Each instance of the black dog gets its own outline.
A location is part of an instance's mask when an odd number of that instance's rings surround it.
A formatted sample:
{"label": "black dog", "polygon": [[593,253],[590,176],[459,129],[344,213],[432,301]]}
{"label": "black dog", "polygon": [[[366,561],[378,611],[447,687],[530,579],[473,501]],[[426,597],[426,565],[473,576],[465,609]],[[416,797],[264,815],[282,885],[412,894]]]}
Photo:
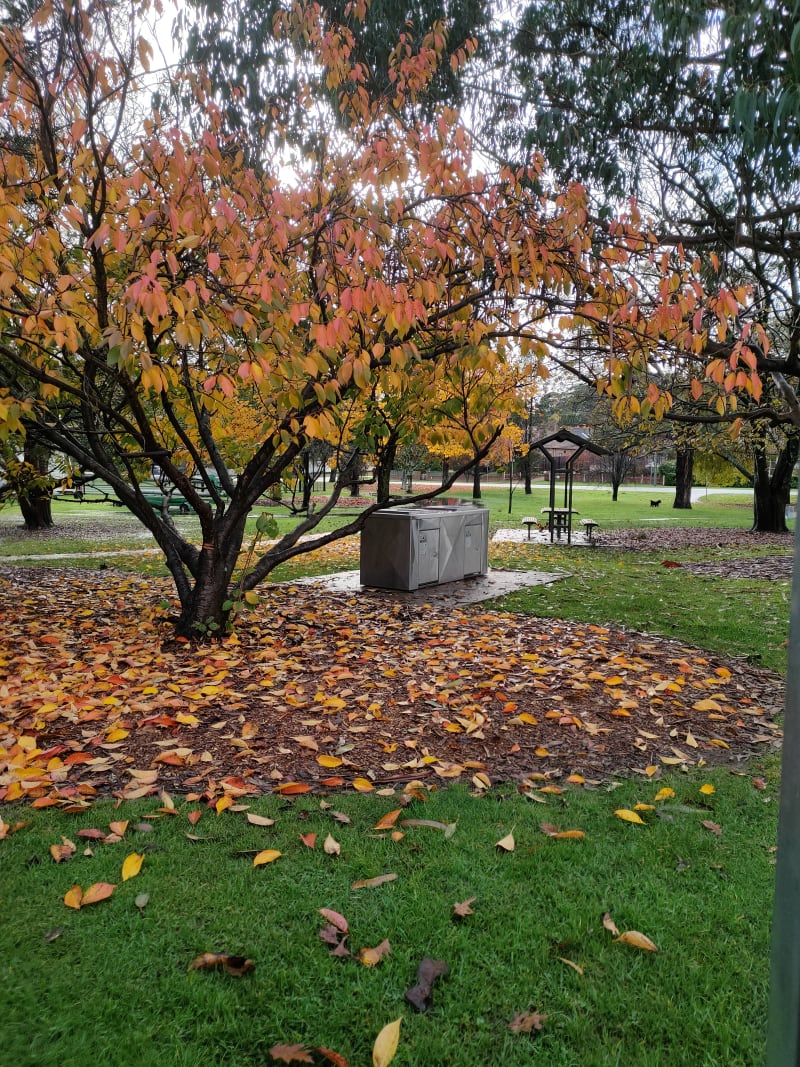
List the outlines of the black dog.
{"label": "black dog", "polygon": [[661,502],[661,499],[651,499],[650,502],[650,507],[656,507],[660,506]]}

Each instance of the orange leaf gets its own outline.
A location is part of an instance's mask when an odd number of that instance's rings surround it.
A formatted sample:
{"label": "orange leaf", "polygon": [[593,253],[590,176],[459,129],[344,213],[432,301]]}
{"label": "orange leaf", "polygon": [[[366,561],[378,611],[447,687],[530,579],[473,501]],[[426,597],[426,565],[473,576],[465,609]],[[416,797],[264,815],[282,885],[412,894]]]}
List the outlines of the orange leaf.
{"label": "orange leaf", "polygon": [[394,809],[383,816],[373,828],[376,830],[386,830],[394,827],[397,819],[402,812],[403,809]]}
{"label": "orange leaf", "polygon": [[273,791],[282,795],[298,795],[307,793],[311,791],[312,786],[308,784],[295,782],[290,782],[276,786]]}
{"label": "orange leaf", "polygon": [[66,906],[76,910],[80,909],[83,894],[80,886],[76,884],[64,896],[63,901]]}
{"label": "orange leaf", "polygon": [[303,835],[299,835],[301,841],[307,848],[314,849],[316,841],[316,833],[311,832]]}
{"label": "orange leaf", "polygon": [[100,902],[109,898],[113,893],[116,887],[115,885],[103,882],[92,884],[85,892],[81,900],[81,907]]}
{"label": "orange leaf", "polygon": [[128,819],[123,821],[115,821],[109,823],[109,828],[111,832],[120,836],[123,837],[128,827]]}

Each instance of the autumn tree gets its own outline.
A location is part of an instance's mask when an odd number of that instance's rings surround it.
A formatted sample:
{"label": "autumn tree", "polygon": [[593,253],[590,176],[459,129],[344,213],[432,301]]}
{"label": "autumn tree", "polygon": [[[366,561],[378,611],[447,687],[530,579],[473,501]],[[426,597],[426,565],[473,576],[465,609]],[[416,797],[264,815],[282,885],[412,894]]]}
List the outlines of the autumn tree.
{"label": "autumn tree", "polygon": [[[25,28],[0,31],[4,107],[0,116],[0,386],[13,404],[27,406],[23,423],[50,447],[110,484],[119,500],[147,527],[163,552],[180,600],[180,634],[214,633],[227,622],[234,588],[246,596],[282,561],[361,528],[380,500],[338,530],[302,541],[336,505],[342,482],[335,483],[328,501],[275,543],[248,556],[246,573],[236,572],[249,513],[278,487],[311,441],[353,442],[374,456],[384,440],[386,398],[401,407],[405,425],[443,426],[456,418],[480,460],[505,421],[506,383],[542,373],[561,331],[582,327],[613,341],[610,372],[626,403],[624,366],[645,362],[654,346],[691,346],[694,320],[710,307],[690,268],[675,255],[655,265],[665,282],[648,293],[630,284],[635,260],[651,258],[652,243],[635,210],[600,229],[593,225],[582,186],[546,191],[541,160],[491,176],[479,173],[457,114],[443,108],[431,122],[407,124],[400,105],[423,89],[439,64],[441,45],[435,33],[417,49],[390,52],[391,100],[376,100],[367,90],[352,31],[314,5],[284,11],[276,32],[303,39],[314,54],[298,88],[313,123],[315,99],[332,92],[349,119],[286,174],[286,152],[253,170],[242,134],[228,136],[218,107],[195,85],[195,109],[205,128],[193,137],[165,111],[147,111],[143,104],[149,48],[135,31],[136,6],[120,35],[119,11],[73,1],[62,7],[44,6]],[[156,469],[166,489],[179,493],[200,521],[197,541],[179,530],[166,507],[151,503],[142,487]],[[232,404],[246,411],[251,441],[231,443]],[[647,401],[656,412],[669,400],[655,395]]]}

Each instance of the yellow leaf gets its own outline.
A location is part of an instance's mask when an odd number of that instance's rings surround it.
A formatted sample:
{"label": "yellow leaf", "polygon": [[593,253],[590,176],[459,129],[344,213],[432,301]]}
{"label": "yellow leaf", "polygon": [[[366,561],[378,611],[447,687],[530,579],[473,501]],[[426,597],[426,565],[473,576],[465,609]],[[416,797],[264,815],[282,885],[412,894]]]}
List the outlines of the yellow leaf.
{"label": "yellow leaf", "polygon": [[712,738],[714,739],[709,739],[708,743],[717,747],[728,749],[730,747],[727,743],[720,739]]}
{"label": "yellow leaf", "polygon": [[76,910],[80,909],[83,894],[80,885],[75,884],[65,895],[63,901],[66,906]]}
{"label": "yellow leaf", "polygon": [[178,713],[175,717],[176,721],[184,725],[196,726],[200,724],[200,719],[195,715],[188,713]]}
{"label": "yellow leaf", "polygon": [[534,716],[527,712],[524,712],[517,716],[517,721],[530,725],[538,725],[538,720]]}
{"label": "yellow leaf", "polygon": [[255,867],[271,863],[281,856],[281,852],[274,849],[268,849],[260,852],[254,857],[253,866]]}
{"label": "yellow leaf", "polygon": [[615,942],[620,942],[647,951],[654,952],[658,951],[657,946],[647,937],[638,931],[632,930],[623,933],[617,938],[615,938]]}
{"label": "yellow leaf", "polygon": [[654,805],[645,803],[637,803],[634,807],[634,811],[643,811],[654,810]]}
{"label": "yellow leaf", "polygon": [[620,676],[613,676],[605,680],[605,684],[608,686],[616,686],[624,684],[625,679]]}
{"label": "yellow leaf", "polygon": [[660,801],[666,799],[671,799],[675,797],[675,791],[669,787],[664,787],[658,792],[654,798],[654,801]]}
{"label": "yellow leaf", "polygon": [[632,823],[644,825],[644,820],[634,811],[627,809],[617,809],[614,813],[616,817],[617,817],[624,821]]}
{"label": "yellow leaf", "polygon": [[121,728],[116,728],[111,730],[110,730],[105,739],[106,742],[111,743],[121,740],[129,736],[129,731]]}
{"label": "yellow leaf", "polygon": [[510,833],[496,842],[496,847],[508,852],[513,852],[515,848],[515,841],[512,833]]}
{"label": "yellow leaf", "polygon": [[649,765],[645,768],[645,772],[647,776],[652,778],[658,771],[658,767],[654,765]]}
{"label": "yellow leaf", "polygon": [[707,711],[720,712],[723,710],[721,705],[717,702],[711,699],[704,699],[697,702],[693,705],[693,709],[699,711]]}
{"label": "yellow leaf", "polygon": [[535,747],[534,754],[538,757],[545,757],[549,755],[549,750],[542,746]]}
{"label": "yellow leaf", "polygon": [[715,793],[715,787],[711,784],[706,783],[700,787],[700,792],[705,795],[711,795]]}
{"label": "yellow leaf", "polygon": [[378,1035],[374,1044],[372,1058],[374,1067],[387,1067],[393,1059],[398,1047],[402,1017],[385,1026]]}
{"label": "yellow leaf", "polygon": [[321,755],[317,757],[317,763],[324,768],[335,768],[340,766],[343,764],[343,760],[337,756],[327,755]]}
{"label": "yellow leaf", "polygon": [[144,860],[144,854],[132,853],[125,858],[122,868],[122,882],[126,881],[139,874]]}
{"label": "yellow leaf", "polygon": [[585,784],[585,778],[577,773],[572,774],[565,779],[568,783],[575,784]]}
{"label": "yellow leaf", "polygon": [[553,839],[583,839],[585,836],[585,832],[577,829],[557,832],[550,835]]}
{"label": "yellow leaf", "polygon": [[559,961],[565,964],[575,970],[579,975],[584,976],[584,970],[579,965],[572,961],[566,958],[562,957],[557,957]]}
{"label": "yellow leaf", "polygon": [[367,779],[362,777],[359,777],[354,779],[352,783],[353,787],[356,791],[363,792],[373,791],[374,787],[373,783]]}
{"label": "yellow leaf", "polygon": [[221,813],[233,804],[233,799],[228,795],[219,798],[215,805],[215,809],[218,815]]}

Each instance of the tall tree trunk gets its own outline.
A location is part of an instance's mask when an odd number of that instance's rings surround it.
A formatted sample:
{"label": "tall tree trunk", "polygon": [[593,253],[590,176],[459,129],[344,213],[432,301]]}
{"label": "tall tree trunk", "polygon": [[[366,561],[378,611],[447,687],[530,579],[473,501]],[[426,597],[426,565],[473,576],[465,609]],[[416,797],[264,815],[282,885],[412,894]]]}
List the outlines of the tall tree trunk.
{"label": "tall tree trunk", "polygon": [[787,532],[785,513],[790,497],[792,474],[800,452],[800,437],[793,434],[787,438],[783,448],[779,451],[772,474],[770,476],[768,456],[762,441],[754,447],[754,518],[752,530],[760,532]]}
{"label": "tall tree trunk", "polygon": [[379,456],[376,471],[376,489],[378,502],[383,502],[389,499],[391,492],[390,478],[396,460],[397,450],[397,438],[391,437],[384,446]]}
{"label": "tall tree trunk", "polygon": [[525,495],[532,495],[532,452],[529,450],[523,458],[522,460],[524,479],[524,491]]}
{"label": "tall tree trunk", "polygon": [[54,525],[52,514],[52,485],[49,475],[49,451],[39,443],[26,440],[24,455],[24,463],[16,490],[17,498],[26,528],[32,530],[46,529]]}
{"label": "tall tree trunk", "polygon": [[473,468],[473,482],[472,499],[481,499],[481,478],[480,463],[477,461]]}
{"label": "tall tree trunk", "polygon": [[450,470],[449,461],[447,458],[443,458],[441,468],[441,484],[444,485],[447,480],[449,476]]}
{"label": "tall tree trunk", "polygon": [[674,509],[691,510],[691,496],[693,484],[693,472],[694,448],[682,446],[676,450],[676,476],[675,497],[673,505]]}
{"label": "tall tree trunk", "polygon": [[301,509],[307,513],[311,502],[312,487],[311,468],[311,458],[310,453],[306,447],[301,457],[302,461],[303,481]]}

